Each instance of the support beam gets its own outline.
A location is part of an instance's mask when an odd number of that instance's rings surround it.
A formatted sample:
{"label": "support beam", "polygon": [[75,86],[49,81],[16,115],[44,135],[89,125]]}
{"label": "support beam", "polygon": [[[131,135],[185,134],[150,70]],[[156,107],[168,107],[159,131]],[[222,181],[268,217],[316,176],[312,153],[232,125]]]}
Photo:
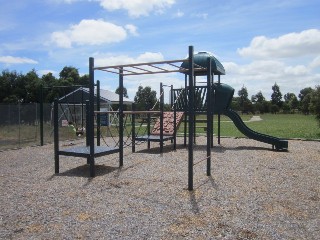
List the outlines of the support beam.
{"label": "support beam", "polygon": [[54,148],[55,166],[55,172],[56,174],[59,173],[59,130],[58,113],[58,99],[55,99],[54,102],[54,109],[53,114],[54,120]]}
{"label": "support beam", "polygon": [[[96,118],[97,130],[96,129],[97,135],[97,146],[100,146],[101,130],[101,117],[99,114]],[[95,110],[100,111],[100,82],[101,81],[97,80],[97,85],[96,83],[97,89],[97,109]]]}
{"label": "support beam", "polygon": [[[221,127],[221,115],[222,114],[218,113],[218,144],[220,144],[221,132],[220,133]],[[220,75],[218,75],[218,85],[220,85]]]}
{"label": "support beam", "polygon": [[161,111],[160,116],[160,152],[161,156],[163,152],[163,144],[164,146],[163,137],[163,116],[164,100],[163,84],[161,81],[160,86],[160,113]]}
{"label": "support beam", "polygon": [[89,136],[89,140],[88,138],[90,152],[88,162],[89,160],[90,168],[90,177],[94,177],[95,175],[95,167],[94,150],[95,152],[94,145],[94,58],[90,57],[89,60],[89,105],[88,116],[89,114],[87,121],[89,121],[88,125],[89,129],[87,129],[87,132]]}
{"label": "support beam", "polygon": [[119,165],[120,167],[123,166],[123,135],[124,131],[123,120],[124,115],[123,114],[123,75],[123,67],[120,67],[119,70],[119,151]]}
{"label": "support beam", "polygon": [[211,174],[211,141],[212,130],[213,121],[212,123],[213,113],[212,108],[215,106],[211,104],[211,91],[212,87],[211,82],[211,59],[209,56],[207,59],[207,104],[207,147],[206,145],[207,153],[207,176],[210,176]]}
{"label": "support beam", "polygon": [[194,50],[193,46],[189,46],[189,96],[188,115],[189,122],[188,120],[189,128],[188,151],[188,189],[189,191],[193,190],[193,145],[194,125],[194,121],[193,123],[194,115],[194,64],[194,55],[193,57]]}

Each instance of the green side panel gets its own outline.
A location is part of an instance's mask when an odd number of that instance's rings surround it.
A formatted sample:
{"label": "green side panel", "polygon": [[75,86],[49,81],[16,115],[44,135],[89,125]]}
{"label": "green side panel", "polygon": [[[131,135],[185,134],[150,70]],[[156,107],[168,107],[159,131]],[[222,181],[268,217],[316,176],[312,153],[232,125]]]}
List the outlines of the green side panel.
{"label": "green side panel", "polygon": [[213,112],[216,114],[222,114],[225,110],[229,108],[232,100],[233,96],[235,90],[230,86],[226,84],[221,83],[219,84],[214,84],[213,89],[215,90],[214,97]]}

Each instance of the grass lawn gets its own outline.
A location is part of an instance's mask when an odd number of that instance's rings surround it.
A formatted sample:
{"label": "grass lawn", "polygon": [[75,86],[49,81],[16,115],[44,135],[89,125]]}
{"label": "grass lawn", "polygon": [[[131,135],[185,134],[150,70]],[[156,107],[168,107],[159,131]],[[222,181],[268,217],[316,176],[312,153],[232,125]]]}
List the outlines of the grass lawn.
{"label": "grass lawn", "polygon": [[[277,137],[289,139],[296,138],[309,139],[307,140],[320,139],[320,129],[314,115],[309,115],[307,116],[299,114],[261,114],[262,121],[252,122],[247,122],[253,115],[241,115],[241,117],[248,127],[255,131]],[[40,131],[39,126],[30,126],[26,125],[16,126],[0,126],[0,150],[10,148],[28,146],[40,144]],[[221,116],[221,136],[240,137],[244,137],[244,135],[238,130],[230,119],[225,116]],[[66,127],[60,128],[60,132],[59,134],[60,140],[73,139],[77,139],[76,135],[73,131]],[[197,134],[205,134],[206,119],[206,115],[197,115],[197,120],[201,121],[196,124]],[[46,124],[44,126],[44,141],[45,143],[53,141],[53,127]],[[145,127],[139,128],[139,123],[136,123],[136,131],[140,131],[135,133],[141,135],[146,134]],[[131,128],[130,122],[128,121],[124,135],[130,134]],[[114,137],[118,134],[118,129],[113,126],[111,130]],[[215,133],[217,133],[217,116],[214,116],[214,125]],[[101,128],[103,136],[108,136],[106,127]],[[183,134],[183,122],[178,130],[179,134]]]}
{"label": "grass lawn", "polygon": [[[252,122],[244,122],[248,127],[255,131],[277,137],[284,138],[320,139],[320,129],[314,115],[310,115],[292,114],[261,114],[262,121]],[[221,116],[221,136],[245,137],[237,128],[229,118],[225,116]],[[242,121],[248,121],[253,115],[241,115]],[[215,130],[217,130],[217,118],[215,115],[214,120],[215,121],[214,126]],[[204,132],[202,128],[197,128],[198,133]],[[205,126],[205,123],[199,123],[200,126]],[[199,116],[198,119],[205,118],[205,116]],[[182,131],[181,127],[178,131]]]}

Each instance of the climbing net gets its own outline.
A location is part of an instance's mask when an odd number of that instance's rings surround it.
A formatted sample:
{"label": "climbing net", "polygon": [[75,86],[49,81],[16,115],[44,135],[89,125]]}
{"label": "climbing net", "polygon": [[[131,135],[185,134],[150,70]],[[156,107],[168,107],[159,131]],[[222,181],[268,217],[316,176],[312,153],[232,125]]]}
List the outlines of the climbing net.
{"label": "climbing net", "polygon": [[[123,121],[123,146],[125,147],[132,146],[133,142],[137,145],[143,143],[144,141],[133,141],[133,137],[136,137],[140,135],[145,135],[148,130],[148,123],[152,128],[154,124],[157,117],[143,117],[146,115],[150,115],[159,116],[160,111],[151,111],[123,111],[122,115],[121,117],[119,111],[95,111],[95,116],[97,121],[97,117],[102,116],[106,119],[100,128],[101,128],[100,134],[100,138],[106,146],[115,148],[119,147],[120,141],[119,134],[120,136],[120,123],[119,118],[122,117]],[[133,126],[136,128],[133,133]],[[134,122],[133,121],[138,122],[137,126]],[[150,122],[147,121],[150,120]]]}

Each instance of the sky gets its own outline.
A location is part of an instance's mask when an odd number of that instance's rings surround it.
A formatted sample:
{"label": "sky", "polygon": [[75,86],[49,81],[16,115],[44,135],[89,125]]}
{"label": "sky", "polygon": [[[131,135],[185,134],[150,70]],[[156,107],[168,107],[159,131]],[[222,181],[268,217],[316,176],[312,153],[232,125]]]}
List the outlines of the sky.
{"label": "sky", "polygon": [[[188,57],[188,46],[194,46],[194,51],[209,51],[223,64],[227,74],[222,76],[220,81],[234,87],[236,96],[241,87],[247,87],[249,98],[261,91],[267,100],[271,98],[273,84],[277,83],[283,95],[289,92],[298,95],[302,88],[320,86],[320,0],[226,0],[222,1],[212,0],[13,0],[0,0],[0,62],[1,70],[17,71],[25,74],[34,68],[40,77],[50,72],[59,78],[59,72],[66,66],[72,66],[79,70],[80,75],[88,74],[89,57],[94,57],[96,66],[106,66],[133,63],[182,59]],[[184,86],[184,75],[180,73],[162,74],[125,77],[124,85],[127,89],[129,98],[133,99],[139,86],[149,86],[158,92],[160,82],[179,88]],[[118,86],[118,75],[95,71],[95,80],[100,80],[102,88],[114,91]]]}

